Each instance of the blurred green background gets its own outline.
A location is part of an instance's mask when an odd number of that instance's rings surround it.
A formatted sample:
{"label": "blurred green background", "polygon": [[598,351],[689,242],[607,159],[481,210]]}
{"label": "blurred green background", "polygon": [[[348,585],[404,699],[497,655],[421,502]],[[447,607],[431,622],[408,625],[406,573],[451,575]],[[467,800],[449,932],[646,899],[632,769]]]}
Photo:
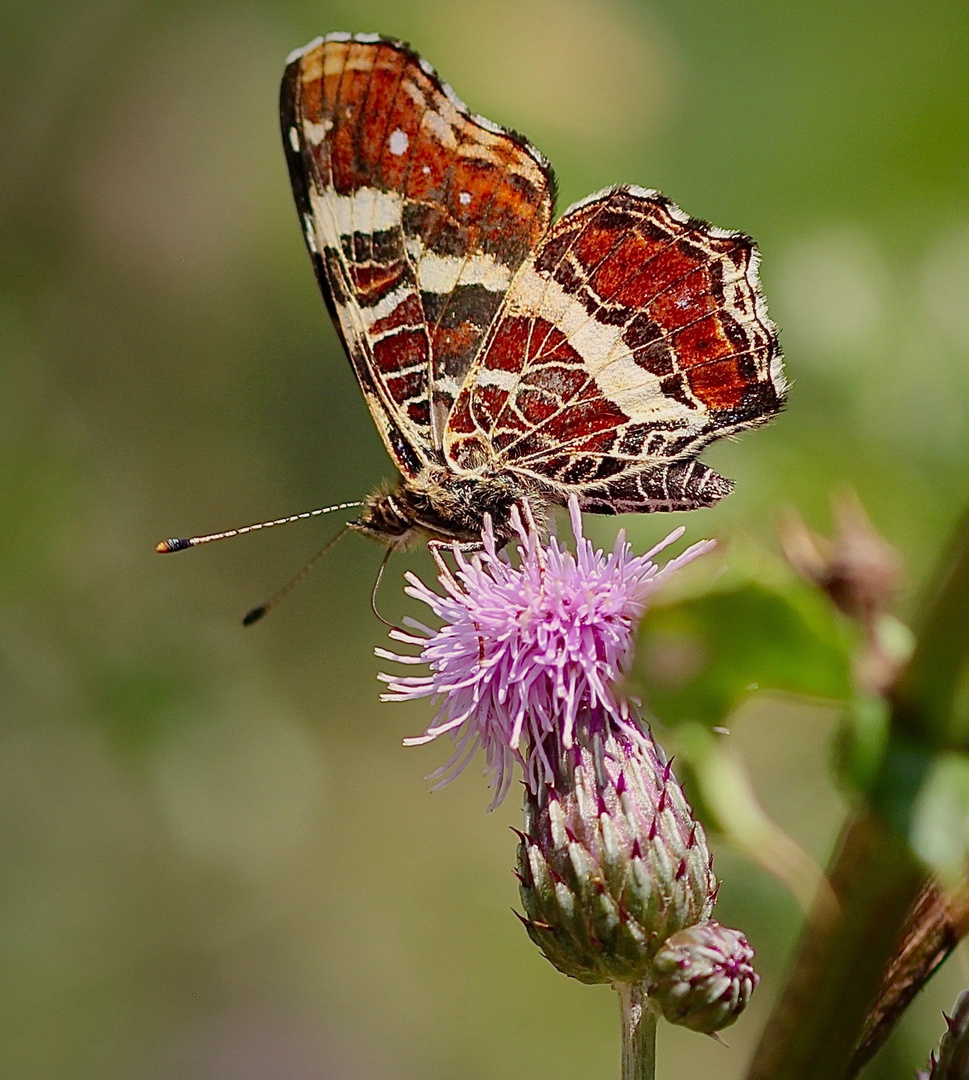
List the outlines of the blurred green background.
{"label": "blurred green background", "polygon": [[[0,7],[0,1065],[4,1080],[504,1080],[614,1076],[619,1069],[615,995],[566,981],[540,957],[513,916],[516,796],[493,815],[476,767],[433,797],[421,778],[449,755],[447,745],[402,750],[401,737],[422,731],[429,709],[379,704],[373,647],[386,639],[368,604],[380,550],[355,536],[343,541],[307,585],[256,628],[243,632],[238,616],[273,591],[336,527],[317,521],[164,560],[151,550],[160,537],[219,529],[361,496],[392,472],[318,297],[291,200],[277,126],[276,93],[285,54],[321,32],[375,30],[409,39],[477,111],[526,133],[556,165],[562,206],[616,181],[661,188],[691,213],[754,234],[764,253],[763,277],[794,381],[789,410],[771,427],[710,450],[705,459],[739,483],[721,507],[683,517],[690,536],[771,547],[777,513],[788,504],[826,528],[828,492],[850,482],[911,568],[910,606],[969,490],[969,6],[948,2],[633,0],[350,0],[5,2]],[[829,852],[843,807],[826,771],[835,714],[814,706],[753,700],[729,721],[765,806],[819,860]],[[722,921],[743,927],[757,950],[764,983],[724,1049],[706,1038],[662,1027],[662,1078],[740,1077],[791,950],[799,912],[783,888],[740,856],[718,849]],[[958,953],[918,1002],[870,1075],[906,1079],[926,1057],[969,967]],[[431,569],[423,554],[393,560],[380,600],[386,615],[402,614],[401,572]],[[627,521],[639,549],[670,528],[670,518]],[[610,541],[615,521],[589,522],[595,538]]]}

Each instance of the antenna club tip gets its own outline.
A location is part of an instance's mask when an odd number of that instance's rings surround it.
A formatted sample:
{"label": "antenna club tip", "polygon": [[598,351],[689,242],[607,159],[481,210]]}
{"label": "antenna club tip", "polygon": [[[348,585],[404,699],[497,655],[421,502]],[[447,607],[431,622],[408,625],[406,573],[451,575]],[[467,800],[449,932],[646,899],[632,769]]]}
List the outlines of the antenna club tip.
{"label": "antenna club tip", "polygon": [[189,539],[172,538],[167,540],[161,541],[156,545],[155,550],[157,553],[162,554],[184,550],[192,546]]}
{"label": "antenna club tip", "polygon": [[260,620],[266,613],[269,606],[264,604],[253,608],[245,614],[242,620],[242,626],[249,626]]}

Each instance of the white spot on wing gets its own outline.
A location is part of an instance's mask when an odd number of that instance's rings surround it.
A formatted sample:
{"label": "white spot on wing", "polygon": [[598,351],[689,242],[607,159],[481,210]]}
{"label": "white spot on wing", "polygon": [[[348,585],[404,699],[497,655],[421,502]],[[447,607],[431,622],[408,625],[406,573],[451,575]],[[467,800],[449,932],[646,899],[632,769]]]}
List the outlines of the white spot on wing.
{"label": "white spot on wing", "polygon": [[461,192],[459,196],[459,202],[463,205],[469,205],[471,201],[471,194],[468,192]]}
{"label": "white spot on wing", "polygon": [[406,151],[409,144],[409,139],[406,133],[402,130],[398,128],[393,131],[389,138],[389,145],[390,153],[396,156],[402,156]]}
{"label": "white spot on wing", "polygon": [[471,119],[481,127],[493,134],[507,136],[508,133],[506,129],[499,125],[478,114],[472,114]]}
{"label": "white spot on wing", "polygon": [[443,375],[435,379],[434,387],[436,392],[449,396],[453,403],[461,389],[461,383],[452,376]]}
{"label": "white spot on wing", "polygon": [[333,121],[328,118],[319,123],[315,123],[305,118],[302,124],[304,136],[307,142],[313,146],[319,146],[324,140],[327,133],[333,126]]}
{"label": "white spot on wing", "polygon": [[779,395],[784,396],[789,388],[783,366],[783,358],[779,352],[771,360],[770,374],[772,383]]}
{"label": "white spot on wing", "polygon": [[518,382],[519,376],[517,372],[500,369],[481,369],[475,381],[477,386],[492,386],[507,392],[514,390]]}
{"label": "white spot on wing", "polygon": [[310,250],[314,253],[318,254],[319,250],[317,245],[314,220],[312,214],[303,214],[303,220],[304,232],[307,244]]}
{"label": "white spot on wing", "polygon": [[299,142],[298,133],[295,127],[290,127],[288,134],[290,144],[294,152],[299,152]]}
{"label": "white spot on wing", "polygon": [[453,90],[450,85],[442,82],[441,87],[445,95],[452,105],[466,116],[470,116],[470,111],[464,102]]}

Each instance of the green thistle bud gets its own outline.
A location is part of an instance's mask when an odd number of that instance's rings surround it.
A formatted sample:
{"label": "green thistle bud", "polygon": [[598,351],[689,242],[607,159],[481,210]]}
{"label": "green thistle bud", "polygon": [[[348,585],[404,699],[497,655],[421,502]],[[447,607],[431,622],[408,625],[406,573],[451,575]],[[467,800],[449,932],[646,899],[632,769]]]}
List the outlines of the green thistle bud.
{"label": "green thistle bud", "polygon": [[746,1006],[759,979],[752,966],[753,951],[742,934],[711,920],[682,930],[668,938],[656,954],[653,965],[653,981],[649,989],[649,997],[662,1011],[667,1020],[699,1032],[712,1033],[732,1024]]}
{"label": "green thistle bud", "polygon": [[717,886],[703,828],[696,822],[669,764],[649,734],[617,727],[590,710],[577,726],[574,745],[566,750],[551,739],[541,747],[552,781],[526,787],[524,829],[518,851],[518,870],[527,931],[550,962],[565,974],[587,983],[648,983],[653,961],[661,944],[678,931],[710,918]]}

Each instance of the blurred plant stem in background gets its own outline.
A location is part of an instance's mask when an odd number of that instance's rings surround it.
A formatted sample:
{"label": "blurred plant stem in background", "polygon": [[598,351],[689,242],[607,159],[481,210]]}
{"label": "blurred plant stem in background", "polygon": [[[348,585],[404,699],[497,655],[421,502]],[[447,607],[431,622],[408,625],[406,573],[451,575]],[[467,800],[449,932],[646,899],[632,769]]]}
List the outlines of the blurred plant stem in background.
{"label": "blurred plant stem in background", "polygon": [[969,750],[969,515],[967,511],[932,584],[917,633],[919,644],[908,666],[891,695],[899,731],[907,731],[921,744],[934,749]]}
{"label": "blurred plant stem in background", "polygon": [[828,875],[840,905],[833,919],[829,905],[808,920],[799,954],[785,991],[768,1023],[747,1080],[831,1080],[843,1076],[879,984],[880,977],[896,945],[903,919],[924,877],[903,839],[873,812],[857,817],[846,827],[838,853]]}
{"label": "blurred plant stem in background", "polygon": [[875,1004],[869,1011],[863,1036],[856,1049],[849,1070],[849,1076],[859,1072],[883,1044],[909,1004],[969,931],[969,889],[965,885],[955,893],[946,894],[934,880],[924,882],[918,897],[907,913],[899,948],[883,975]]}
{"label": "blurred plant stem in background", "polygon": [[[839,608],[862,626],[865,641],[855,671],[861,690],[889,698],[888,741],[873,781],[846,827],[828,875],[840,904],[834,919],[827,905],[809,920],[791,978],[767,1026],[748,1079],[824,1080],[855,1075],[886,1038],[903,1007],[939,964],[941,925],[953,936],[965,930],[955,913],[947,920],[938,918],[945,905],[941,891],[927,882],[926,858],[936,851],[944,855],[928,868],[948,883],[963,872],[968,844],[965,782],[944,780],[942,792],[933,791],[934,766],[940,756],[959,755],[959,764],[966,767],[959,695],[969,649],[969,517],[962,526],[929,594],[911,660],[896,682],[897,656],[877,655],[890,636],[882,632],[896,576],[885,548],[858,514],[840,518],[841,532],[825,558],[819,558],[811,576]],[[944,822],[934,818],[928,828],[920,819],[920,805],[928,798],[943,798],[964,809]]]}

